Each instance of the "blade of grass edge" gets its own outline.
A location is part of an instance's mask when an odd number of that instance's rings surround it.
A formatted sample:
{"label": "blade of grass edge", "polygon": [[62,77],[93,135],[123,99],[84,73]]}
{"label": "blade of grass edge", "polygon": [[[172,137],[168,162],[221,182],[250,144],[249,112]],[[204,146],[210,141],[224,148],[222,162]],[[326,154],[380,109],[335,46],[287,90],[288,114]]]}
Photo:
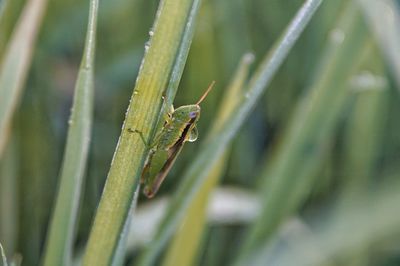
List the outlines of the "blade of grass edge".
{"label": "blade of grass edge", "polygon": [[120,242],[124,237],[122,236],[133,200],[133,196],[138,186],[140,174],[147,155],[147,149],[138,134],[131,133],[132,129],[141,131],[147,140],[154,136],[158,121],[161,117],[160,110],[162,106],[162,95],[167,95],[166,100],[171,102],[174,94],[171,90],[175,91],[182,72],[190,44],[193,29],[197,14],[194,10],[198,8],[200,0],[175,0],[173,1],[161,1],[159,7],[151,36],[150,45],[146,48],[146,52],[142,63],[122,130],[99,205],[96,214],[83,259],[83,265],[115,265],[122,259],[116,258],[117,249],[121,248]]}
{"label": "blade of grass edge", "polygon": [[246,119],[258,101],[293,46],[323,0],[307,0],[295,16],[281,37],[267,55],[250,81],[248,86],[246,95],[242,96],[239,104],[236,110],[230,114],[227,120],[213,138],[204,144],[190,166],[184,174],[182,180],[183,180],[173,198],[166,214],[162,221],[154,239],[152,240],[139,259],[139,265],[152,265],[164,246],[167,242],[184,215],[191,201],[195,194],[201,186],[218,157],[223,153]]}
{"label": "blade of grass edge", "polygon": [[30,0],[26,3],[17,25],[12,35],[8,46],[6,49],[0,69],[0,159],[3,152],[8,136],[8,132],[14,111],[15,111],[19,102],[28,72],[36,40],[44,13],[47,5],[47,0]]}
{"label": "blade of grass edge", "polygon": [[75,87],[75,93],[70,120],[64,158],[60,178],[59,189],[48,233],[44,259],[44,265],[70,265],[71,261],[74,233],[82,186],[87,162],[90,140],[93,111],[94,77],[94,69],[96,38],[96,30],[98,7],[98,0],[91,0],[90,5],[88,27],[83,55]]}

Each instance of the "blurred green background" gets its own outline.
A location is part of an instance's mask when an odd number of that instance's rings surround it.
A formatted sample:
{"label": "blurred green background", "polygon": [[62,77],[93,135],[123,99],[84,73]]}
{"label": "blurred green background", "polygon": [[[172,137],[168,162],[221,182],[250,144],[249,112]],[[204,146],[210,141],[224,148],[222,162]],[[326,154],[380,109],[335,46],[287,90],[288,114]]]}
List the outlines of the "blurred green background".
{"label": "blurred green background", "polygon": [[[270,244],[260,265],[301,265],[288,250],[292,244],[302,247],[300,259],[310,252],[330,259],[313,261],[310,265],[400,265],[400,228],[384,221],[400,221],[395,209],[389,209],[391,202],[400,192],[398,177],[400,153],[399,87],[400,74],[389,58],[398,59],[373,30],[374,19],[369,16],[365,2],[363,12],[355,11],[350,17],[359,17],[359,26],[347,35],[337,28],[351,1],[325,0],[273,80],[266,93],[236,137],[226,158],[225,170],[220,181],[220,186],[233,188],[221,200],[230,207],[240,206],[242,192],[258,214],[259,206],[270,195],[260,192],[260,187],[274,187],[274,176],[288,176],[286,186],[302,187],[300,191],[290,188],[276,193],[293,201],[275,206],[282,212],[268,235]],[[10,260],[16,253],[23,257],[23,265],[37,265],[41,259],[49,221],[54,202],[65,143],[76,77],[82,54],[87,23],[89,1],[59,0],[49,2],[34,52],[22,99],[12,121],[12,133],[0,163],[0,240]],[[212,80],[216,81],[215,89],[203,104],[199,128],[199,141],[186,145],[157,196],[161,199],[173,193],[180,180],[180,173],[189,165],[217,112],[219,104],[241,58],[246,53],[251,52],[254,56],[251,72],[276,40],[304,1],[300,0],[205,0],[202,4],[192,45],[174,105],[179,106],[195,102]],[[158,1],[149,0],[100,1],[98,23],[95,77],[95,107],[90,150],[76,232],[75,249],[78,257],[86,242],[120,132],[131,94],[158,6]],[[235,215],[228,212],[227,217],[210,221],[203,233],[195,257],[191,260],[194,265],[230,265],[249,232],[248,227],[256,217],[235,220]],[[1,13],[0,52],[5,47],[26,0],[8,0],[7,13]],[[325,95],[321,104],[308,111],[315,116],[299,138],[291,137],[307,120],[301,121],[305,106],[312,104],[311,98],[321,99]],[[350,38],[349,61],[334,58],[334,42]],[[134,262],[144,245],[135,243],[127,250],[127,264]],[[314,237],[327,237],[333,244],[332,253],[325,254]],[[400,1],[393,2],[395,7],[380,15],[399,21]],[[360,230],[360,241],[348,248],[353,230],[346,231],[349,223]],[[149,201],[141,196],[138,205],[138,216],[142,206],[150,206],[159,199]],[[319,92],[314,88],[321,83],[330,91]],[[279,164],[288,171],[279,173]],[[380,212],[384,206],[389,206],[388,212]],[[152,223],[157,215],[146,217]],[[303,181],[293,181],[298,174]],[[323,74],[330,71],[334,72],[331,76]],[[339,70],[328,70],[332,66]]]}

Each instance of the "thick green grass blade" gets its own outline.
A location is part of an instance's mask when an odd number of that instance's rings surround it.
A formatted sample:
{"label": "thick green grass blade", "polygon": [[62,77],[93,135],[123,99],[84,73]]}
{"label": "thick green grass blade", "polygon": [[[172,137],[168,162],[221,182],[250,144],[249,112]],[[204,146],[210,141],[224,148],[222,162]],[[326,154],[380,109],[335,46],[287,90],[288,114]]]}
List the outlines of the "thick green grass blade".
{"label": "thick green grass blade", "polygon": [[263,175],[264,183],[260,191],[260,195],[265,195],[261,214],[252,227],[242,249],[237,265],[243,264],[246,260],[250,259],[261,243],[265,242],[275,231],[280,222],[303,202],[310,191],[316,170],[321,163],[321,152],[325,149],[324,145],[331,135],[349,99],[348,81],[350,77],[370,50],[371,43],[366,41],[366,30],[354,5],[350,4],[344,13],[333,33],[331,42],[328,46],[318,71],[318,75],[305,98],[297,107],[289,125],[282,138],[282,143],[267,170]]}
{"label": "thick green grass blade", "polygon": [[201,0],[194,0],[182,35],[181,42],[174,64],[168,85],[166,92],[165,102],[162,107],[160,114],[159,119],[162,119],[165,112],[170,110],[169,108],[173,103],[178,87],[180,81],[184,70],[184,68],[188,55],[194,34],[195,27],[198,14],[200,8]]}
{"label": "thick green grass blade", "polygon": [[11,37],[0,67],[0,158],[8,137],[8,132],[13,114],[16,109],[20,99],[29,68],[34,47],[44,12],[47,4],[47,0],[29,0],[26,4],[15,29]]}
{"label": "thick green grass blade", "polygon": [[122,252],[118,251],[119,256],[116,254],[125,236],[124,227],[129,218],[129,214],[133,201],[135,191],[137,192],[138,182],[147,152],[145,145],[138,134],[132,133],[132,130],[140,130],[148,141],[154,135],[163,102],[161,97],[165,94],[167,104],[172,102],[186,59],[191,40],[192,32],[197,15],[197,11],[200,1],[180,0],[161,1],[159,7],[154,27],[150,32],[151,39],[149,45],[144,46],[146,51],[136,83],[119,140],[96,215],[83,260],[83,265],[103,265],[118,264],[121,260]]}
{"label": "thick green grass blade", "polygon": [[152,265],[171,236],[181,221],[194,196],[200,188],[219,157],[223,154],[230,142],[236,134],[258,101],[298,38],[322,1],[318,0],[309,0],[302,7],[292,21],[282,36],[276,43],[272,50],[267,55],[250,81],[246,95],[242,96],[235,112],[230,113],[226,123],[216,132],[215,136],[205,143],[200,150],[189,168],[183,175],[182,182],[177,191],[161,224],[155,237],[140,258],[140,265]]}
{"label": "thick green grass blade", "polygon": [[96,36],[96,30],[98,6],[98,0],[92,0],[90,3],[89,20],[84,51],[76,83],[74,99],[72,111],[69,122],[69,127],[64,157],[60,178],[59,189],[52,218],[49,229],[44,258],[44,265],[70,265],[74,240],[74,231],[79,204],[80,194],[87,162],[91,130],[93,108],[94,80],[94,67]]}

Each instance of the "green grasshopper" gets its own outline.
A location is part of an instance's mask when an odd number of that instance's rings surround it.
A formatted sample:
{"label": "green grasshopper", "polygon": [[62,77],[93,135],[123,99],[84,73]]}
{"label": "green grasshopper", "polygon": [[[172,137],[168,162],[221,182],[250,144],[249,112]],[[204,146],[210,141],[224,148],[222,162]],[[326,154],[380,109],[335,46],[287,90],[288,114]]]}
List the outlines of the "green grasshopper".
{"label": "green grasshopper", "polygon": [[163,126],[155,137],[152,144],[148,145],[144,139],[142,133],[136,130],[128,130],[131,132],[139,133],[143,141],[150,149],[141,176],[141,182],[144,186],[143,192],[148,198],[152,198],[158,190],[161,184],[169,172],[186,141],[193,142],[197,139],[198,135],[196,124],[200,117],[200,111],[201,109],[199,105],[206,97],[212,88],[215,82],[212,82],[208,88],[198,101],[196,104],[182,106],[174,110],[172,105],[170,111]]}

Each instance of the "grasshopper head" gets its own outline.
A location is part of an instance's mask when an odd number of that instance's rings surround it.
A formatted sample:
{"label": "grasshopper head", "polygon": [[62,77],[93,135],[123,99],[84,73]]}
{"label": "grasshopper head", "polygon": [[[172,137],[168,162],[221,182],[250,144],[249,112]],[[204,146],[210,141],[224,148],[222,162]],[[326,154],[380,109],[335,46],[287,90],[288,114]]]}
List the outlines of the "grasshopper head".
{"label": "grasshopper head", "polygon": [[213,81],[202,96],[200,98],[197,102],[196,104],[188,105],[179,107],[174,111],[173,116],[178,120],[182,122],[185,122],[193,124],[199,119],[200,115],[201,107],[200,109],[200,104],[206,97],[213,87],[213,85],[216,83]]}
{"label": "grasshopper head", "polygon": [[178,108],[174,111],[174,117],[175,117],[181,121],[188,121],[186,122],[192,121],[194,122],[198,120],[200,116],[200,112],[201,110],[199,105],[195,104],[194,105],[190,105],[182,106]]}

